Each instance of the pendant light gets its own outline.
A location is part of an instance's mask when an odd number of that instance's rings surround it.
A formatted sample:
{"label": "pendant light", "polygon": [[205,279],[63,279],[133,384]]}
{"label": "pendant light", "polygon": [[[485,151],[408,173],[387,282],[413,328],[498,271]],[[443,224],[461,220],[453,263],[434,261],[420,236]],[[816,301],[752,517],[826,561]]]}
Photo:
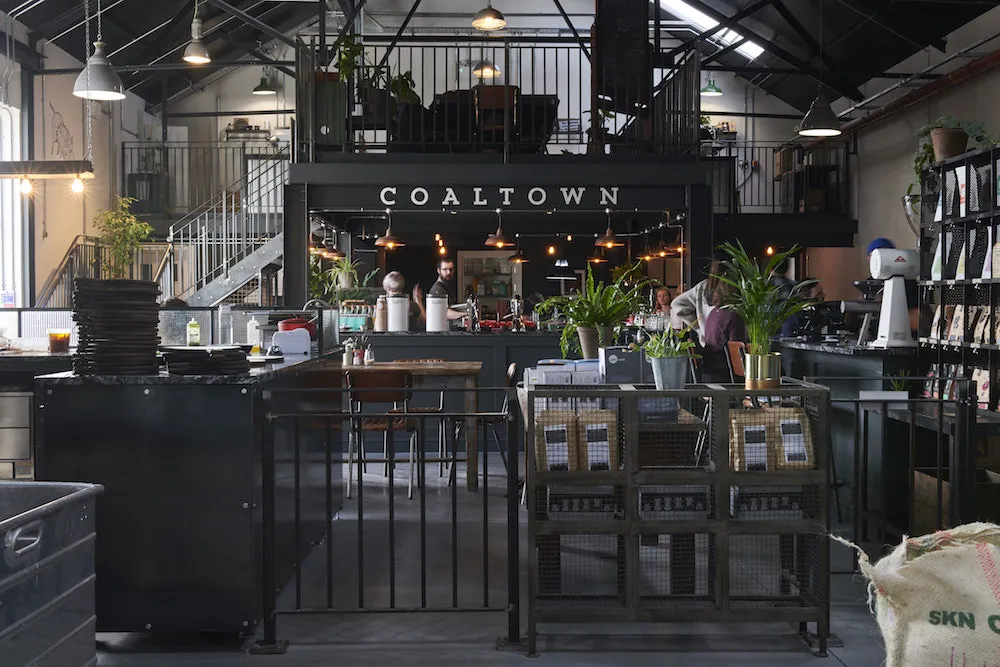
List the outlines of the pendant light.
{"label": "pendant light", "polygon": [[707,81],[707,85],[701,89],[700,94],[706,97],[713,97],[722,96],[723,92],[716,84],[714,78],[710,76]]}
{"label": "pendant light", "polygon": [[[798,135],[813,137],[829,137],[838,136],[842,133],[839,120],[831,108],[822,90],[822,82],[820,80],[816,97],[797,128]],[[820,24],[819,55],[821,62],[823,58],[823,48],[824,44],[823,33],[824,20],[823,15],[823,0],[820,0]]]}
{"label": "pendant light", "polygon": [[568,261],[564,257],[556,260],[552,271],[547,275],[547,279],[558,281],[568,281],[575,280],[578,278],[577,274],[570,269]]}
{"label": "pendant light", "polygon": [[604,255],[602,250],[598,250],[595,246],[595,248],[591,255],[587,258],[587,262],[593,264],[607,263],[608,259]]}
{"label": "pendant light", "polygon": [[[87,59],[85,66],[76,79],[73,90],[73,95],[84,99],[102,101],[118,101],[126,97],[121,79],[111,65],[104,53],[105,44],[102,35],[101,0],[97,1],[97,40],[93,42],[94,50]],[[89,0],[85,0],[85,22],[86,42],[90,45],[90,31]]]}
{"label": "pendant light", "polygon": [[253,89],[252,94],[261,96],[272,95],[276,95],[276,91],[269,83],[266,71],[264,71],[261,76],[260,83]]}
{"label": "pendant light", "polygon": [[507,261],[514,264],[523,264],[529,261],[522,251],[519,246],[519,233],[516,237],[516,242],[517,246],[516,251],[513,255],[509,257]]}
{"label": "pendant light", "polygon": [[200,3],[196,0],[193,19],[191,23],[191,40],[185,49],[182,59],[187,63],[199,65],[211,62],[210,56],[206,47],[202,41],[202,24],[199,14]]}
{"label": "pendant light", "polygon": [[496,232],[488,236],[485,241],[485,245],[488,247],[494,247],[500,249],[514,244],[504,235],[502,227],[502,211],[498,208],[496,211],[498,218],[498,226]]}
{"label": "pendant light", "polygon": [[487,59],[478,62],[474,66],[472,73],[477,79],[495,79],[501,76],[502,72],[492,61]]}
{"label": "pendant light", "polygon": [[392,223],[390,209],[386,209],[386,213],[388,221],[387,229],[384,235],[376,239],[374,243],[377,247],[383,247],[389,250],[405,246],[404,242],[393,234],[391,225]]}
{"label": "pendant light", "polygon": [[624,243],[616,239],[611,224],[611,214],[610,209],[606,209],[606,213],[608,220],[607,228],[603,236],[597,238],[594,243],[595,247],[604,247],[609,249],[619,247],[623,247]]}
{"label": "pendant light", "polygon": [[492,7],[489,1],[486,7],[475,14],[472,21],[472,27],[483,32],[491,32],[503,29],[507,24],[505,17],[501,12]]}

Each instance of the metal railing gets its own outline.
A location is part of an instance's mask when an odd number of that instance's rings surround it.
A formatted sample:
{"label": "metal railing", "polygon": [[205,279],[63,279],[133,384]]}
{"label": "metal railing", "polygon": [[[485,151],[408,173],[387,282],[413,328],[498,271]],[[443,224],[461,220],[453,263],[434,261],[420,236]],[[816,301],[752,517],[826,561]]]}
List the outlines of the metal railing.
{"label": "metal railing", "polygon": [[701,142],[701,156],[708,169],[713,196],[713,210],[718,213],[830,213],[845,214],[849,212],[848,145],[831,143],[808,149],[801,145],[706,139]]}
{"label": "metal railing", "polygon": [[274,154],[275,147],[268,139],[268,133],[249,130],[249,135],[260,134],[259,138],[233,140],[221,142],[123,142],[121,152],[122,193],[137,200],[131,210],[140,215],[182,216],[191,212],[240,181],[250,171],[252,161],[260,156]]}
{"label": "metal railing", "polygon": [[[108,254],[107,248],[101,245],[99,238],[79,234],[73,241],[60,263],[52,272],[40,290],[35,305],[40,308],[71,308],[74,279],[79,278],[109,278],[105,264]],[[168,254],[168,247],[166,243],[147,243],[138,249],[125,277],[131,279],[160,281],[161,293],[165,294],[168,287],[162,279],[162,267]]]}
{"label": "metal railing", "polygon": [[[288,180],[289,146],[283,146],[255,156],[247,156],[247,173],[170,228],[168,236],[169,256],[155,278],[162,279],[167,287],[166,296],[188,299],[215,280],[224,277],[261,247],[274,243],[283,230],[283,207],[284,187]],[[259,273],[254,271],[232,289],[237,289]]]}
{"label": "metal railing", "polygon": [[[592,67],[602,69],[603,79],[591,68],[597,53],[584,53],[579,44],[527,44],[511,39],[425,43],[405,37],[390,41],[366,36],[356,70],[346,79],[318,64],[316,37],[300,37],[298,52],[298,148],[301,159],[312,159],[316,149],[338,152],[397,153],[602,154],[643,153],[696,156],[700,69],[696,51],[680,54],[669,68],[652,68],[652,46],[640,67],[625,68],[608,54]],[[604,81],[595,89],[592,81]]]}

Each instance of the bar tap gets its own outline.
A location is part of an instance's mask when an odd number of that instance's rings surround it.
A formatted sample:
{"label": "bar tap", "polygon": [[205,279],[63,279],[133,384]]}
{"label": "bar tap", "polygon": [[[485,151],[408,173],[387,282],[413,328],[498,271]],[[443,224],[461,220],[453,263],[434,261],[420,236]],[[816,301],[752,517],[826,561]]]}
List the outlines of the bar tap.
{"label": "bar tap", "polygon": [[470,292],[466,301],[466,330],[470,332],[480,332],[480,327],[479,302],[478,297],[474,292]]}
{"label": "bar tap", "polygon": [[521,296],[515,293],[510,300],[510,316],[512,320],[511,332],[522,332],[525,328],[522,318],[523,314],[523,300]]}

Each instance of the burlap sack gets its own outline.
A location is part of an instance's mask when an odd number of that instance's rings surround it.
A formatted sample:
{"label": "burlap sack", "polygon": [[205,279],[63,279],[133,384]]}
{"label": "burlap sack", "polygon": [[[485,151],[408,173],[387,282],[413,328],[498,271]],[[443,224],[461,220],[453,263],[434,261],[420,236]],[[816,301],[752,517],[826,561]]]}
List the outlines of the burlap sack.
{"label": "burlap sack", "polygon": [[611,410],[581,410],[578,414],[576,433],[578,442],[579,468],[585,471],[616,471],[620,469],[619,444],[617,429],[618,413]]}
{"label": "burlap sack", "polygon": [[730,464],[733,471],[776,471],[777,434],[775,422],[771,416],[762,410],[730,411]]}
{"label": "burlap sack", "polygon": [[860,568],[870,582],[869,592],[875,599],[876,617],[886,645],[888,667],[994,666],[1000,664],[1000,525],[974,523],[925,536],[906,540],[873,566],[864,554],[860,554]]}
{"label": "burlap sack", "polygon": [[546,410],[536,414],[534,427],[535,463],[537,471],[572,471],[579,469],[579,450],[575,412],[560,410]]}
{"label": "burlap sack", "polygon": [[[774,458],[776,470],[792,470],[815,469],[814,447],[810,421],[805,409],[792,407],[781,407],[779,408],[769,408],[765,411],[772,415],[775,432],[773,440],[775,448]],[[773,441],[769,437],[769,443]]]}

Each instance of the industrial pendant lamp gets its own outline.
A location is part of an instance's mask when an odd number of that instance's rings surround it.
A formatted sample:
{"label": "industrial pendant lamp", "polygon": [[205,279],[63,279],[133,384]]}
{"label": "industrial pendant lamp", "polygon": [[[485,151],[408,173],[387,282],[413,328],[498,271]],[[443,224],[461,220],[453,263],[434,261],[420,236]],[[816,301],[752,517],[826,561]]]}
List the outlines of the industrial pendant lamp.
{"label": "industrial pendant lamp", "polygon": [[185,49],[182,59],[191,64],[206,64],[212,61],[206,47],[202,41],[202,24],[199,14],[199,1],[195,1],[194,16],[191,25],[191,40]]}
{"label": "industrial pendant lamp", "polygon": [[[97,2],[97,40],[93,42],[94,50],[87,59],[83,70],[76,79],[73,90],[73,95],[84,99],[102,101],[118,101],[126,97],[121,79],[114,70],[104,53],[105,46],[102,35],[101,0]],[[89,0],[85,0],[85,16],[86,38],[88,45],[90,44],[90,31]]]}
{"label": "industrial pendant lamp", "polygon": [[498,218],[498,226],[496,232],[488,236],[485,241],[485,245],[488,247],[494,247],[500,249],[514,244],[504,235],[502,227],[502,211],[498,208],[496,211]]}
{"label": "industrial pendant lamp", "polygon": [[[842,133],[839,120],[827,101],[822,89],[822,81],[820,81],[817,95],[806,113],[797,129],[797,133],[802,136],[817,137],[827,137],[838,136]],[[824,20],[823,15],[823,0],[820,0],[820,24],[819,55],[821,62],[823,57],[823,48],[824,44],[823,33]]]}
{"label": "industrial pendant lamp", "polygon": [[593,264],[607,263],[608,259],[604,255],[602,250],[595,249],[587,259],[587,262]]}
{"label": "industrial pendant lamp", "polygon": [[526,263],[529,261],[522,251],[519,246],[519,233],[516,238],[517,249],[513,256],[509,256],[507,262],[515,264],[521,264]]}
{"label": "industrial pendant lamp", "polygon": [[276,91],[270,84],[265,71],[261,76],[260,83],[253,89],[252,94],[261,96],[272,95],[276,95]]}
{"label": "industrial pendant lamp", "polygon": [[503,29],[507,24],[505,17],[501,12],[492,7],[489,1],[486,7],[475,14],[472,21],[472,26],[476,29],[485,32],[491,32]]}
{"label": "industrial pendant lamp", "polygon": [[715,82],[713,77],[708,77],[707,85],[701,89],[700,93],[702,96],[711,97],[720,96],[723,94],[721,88],[719,88]]}
{"label": "industrial pendant lamp", "polygon": [[404,242],[393,234],[392,229],[391,210],[386,208],[386,213],[388,220],[387,228],[385,234],[375,240],[375,245],[378,247],[383,247],[389,250],[405,246]]}
{"label": "industrial pendant lamp", "polygon": [[578,276],[570,269],[568,261],[564,257],[556,260],[553,270],[547,275],[547,280],[564,281],[576,280]]}
{"label": "industrial pendant lamp", "polygon": [[616,239],[611,223],[611,214],[610,209],[606,209],[606,213],[608,220],[607,228],[603,236],[597,238],[594,243],[595,247],[604,247],[609,249],[619,247],[623,247],[624,243]]}
{"label": "industrial pendant lamp", "polygon": [[472,71],[474,76],[479,79],[495,79],[501,76],[502,72],[492,61],[487,59],[477,62]]}

